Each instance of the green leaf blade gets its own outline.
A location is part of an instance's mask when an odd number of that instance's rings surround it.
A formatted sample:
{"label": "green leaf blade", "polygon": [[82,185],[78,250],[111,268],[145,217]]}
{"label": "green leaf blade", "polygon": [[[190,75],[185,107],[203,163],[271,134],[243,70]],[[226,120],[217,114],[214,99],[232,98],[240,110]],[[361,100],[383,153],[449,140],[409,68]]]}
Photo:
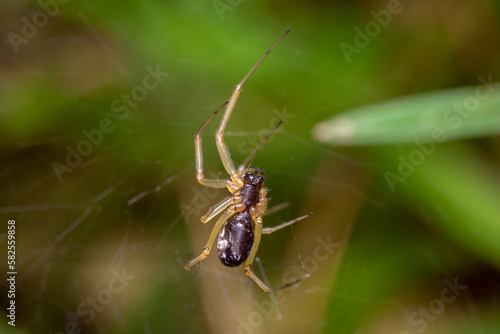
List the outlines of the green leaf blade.
{"label": "green leaf blade", "polygon": [[383,102],[349,110],[328,120],[317,124],[313,131],[313,135],[318,141],[337,146],[368,146],[413,143],[420,140],[429,139],[438,142],[500,134],[500,93],[496,84],[488,86],[466,87],[448,90],[424,93]]}

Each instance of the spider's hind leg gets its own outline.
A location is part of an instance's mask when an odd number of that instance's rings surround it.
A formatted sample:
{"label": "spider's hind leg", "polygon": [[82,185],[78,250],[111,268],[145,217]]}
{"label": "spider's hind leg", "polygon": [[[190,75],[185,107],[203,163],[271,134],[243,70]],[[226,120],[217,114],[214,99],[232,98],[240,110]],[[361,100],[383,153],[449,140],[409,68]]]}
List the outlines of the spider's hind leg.
{"label": "spider's hind leg", "polygon": [[251,252],[245,263],[244,269],[247,276],[249,276],[264,292],[269,293],[275,292],[282,289],[298,283],[301,279],[298,279],[292,282],[284,284],[274,288],[272,288],[267,285],[259,278],[257,276],[253,271],[252,267],[258,247],[259,246],[262,232],[262,220],[260,216],[255,218],[254,239],[254,244]]}
{"label": "spider's hind leg", "polygon": [[255,218],[254,241],[254,245],[250,254],[245,264],[245,272],[264,292],[268,293],[275,292],[282,289],[293,285],[300,282],[300,278],[288,283],[286,283],[274,288],[272,288],[267,285],[260,279],[256,275],[253,271],[252,266],[260,241],[262,234],[269,234],[276,231],[293,224],[312,215],[312,212],[305,215],[279,225],[274,227],[266,228],[262,228],[262,220],[260,216]]}

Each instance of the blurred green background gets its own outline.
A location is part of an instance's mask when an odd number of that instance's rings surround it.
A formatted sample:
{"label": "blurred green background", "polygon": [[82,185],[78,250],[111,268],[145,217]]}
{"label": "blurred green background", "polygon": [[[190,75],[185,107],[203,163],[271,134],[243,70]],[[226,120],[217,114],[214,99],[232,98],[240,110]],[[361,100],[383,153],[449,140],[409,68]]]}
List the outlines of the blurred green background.
{"label": "blurred green background", "polygon": [[[2,309],[1,333],[500,333],[500,194],[497,80],[500,76],[500,3],[496,1],[336,1],[326,2],[225,0],[164,2],[4,1],[0,6],[2,37],[0,72],[1,217]],[[203,188],[195,180],[193,135],[264,52],[287,29],[292,30],[247,81],[227,128],[226,141],[237,165],[281,118],[285,122],[251,162],[265,170],[272,213],[264,217],[264,226],[273,226],[311,211],[315,215],[275,234],[263,236],[254,269],[271,287],[302,277],[300,284],[266,296],[239,268],[224,268],[215,253],[188,272],[182,268],[187,259],[200,253],[214,223],[200,224],[199,217],[228,192]],[[478,86],[492,92],[446,139],[417,144],[439,126],[437,119],[473,94]],[[16,327],[7,325],[7,220],[16,220]],[[206,176],[226,178],[213,138],[219,117],[207,127],[203,138]],[[318,136],[316,124],[335,117],[319,129],[340,133],[341,141]],[[418,95],[431,91],[433,96],[424,104]],[[397,107],[385,101],[404,98]]]}

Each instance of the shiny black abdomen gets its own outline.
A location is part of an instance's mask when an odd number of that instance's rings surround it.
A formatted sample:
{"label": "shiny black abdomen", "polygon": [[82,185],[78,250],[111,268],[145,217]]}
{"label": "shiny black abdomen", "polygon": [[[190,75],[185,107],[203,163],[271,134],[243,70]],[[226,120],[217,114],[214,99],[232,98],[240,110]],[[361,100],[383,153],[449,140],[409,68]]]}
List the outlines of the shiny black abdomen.
{"label": "shiny black abdomen", "polygon": [[241,212],[234,215],[224,224],[219,233],[217,245],[219,259],[221,263],[227,266],[234,267],[239,265],[247,259],[253,246],[254,239],[253,224],[251,216],[246,212]]}

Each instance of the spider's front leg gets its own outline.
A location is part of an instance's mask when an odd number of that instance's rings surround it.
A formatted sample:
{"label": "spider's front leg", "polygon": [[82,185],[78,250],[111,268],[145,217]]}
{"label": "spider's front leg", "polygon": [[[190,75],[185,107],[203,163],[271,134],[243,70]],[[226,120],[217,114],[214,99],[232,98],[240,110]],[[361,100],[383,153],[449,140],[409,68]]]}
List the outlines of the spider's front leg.
{"label": "spider's front leg", "polygon": [[287,30],[261,57],[257,62],[236,86],[233,91],[230,97],[219,127],[216,132],[216,144],[222,162],[226,171],[231,177],[231,181],[235,189],[231,189],[228,185],[228,189],[233,193],[238,189],[242,187],[243,183],[230,157],[229,151],[223,139],[225,129],[228,123],[231,114],[242,90],[243,85],[255,70],[277,44],[288,34],[289,30]]}
{"label": "spider's front leg", "polygon": [[231,193],[233,193],[243,186],[243,183],[240,176],[236,170],[234,165],[231,159],[229,151],[224,141],[224,132],[228,122],[229,118],[241,91],[242,84],[241,83],[236,86],[229,100],[228,105],[225,111],[219,127],[216,132],[216,145],[223,165],[226,171],[230,176],[231,180],[227,186]]}
{"label": "spider's front leg", "polygon": [[190,268],[207,257],[211,250],[215,240],[217,237],[220,230],[224,224],[235,212],[231,207],[223,213],[217,222],[212,230],[208,240],[200,255],[193,259],[187,262],[184,266],[184,270],[190,270]]}
{"label": "spider's front leg", "polygon": [[197,179],[199,183],[205,186],[216,188],[221,188],[233,186],[232,185],[231,181],[227,180],[207,179],[204,177],[203,164],[202,141],[202,133],[208,124],[215,116],[218,112],[226,106],[229,101],[224,102],[217,110],[215,110],[205,122],[200,129],[195,135],[195,157],[196,163]]}

